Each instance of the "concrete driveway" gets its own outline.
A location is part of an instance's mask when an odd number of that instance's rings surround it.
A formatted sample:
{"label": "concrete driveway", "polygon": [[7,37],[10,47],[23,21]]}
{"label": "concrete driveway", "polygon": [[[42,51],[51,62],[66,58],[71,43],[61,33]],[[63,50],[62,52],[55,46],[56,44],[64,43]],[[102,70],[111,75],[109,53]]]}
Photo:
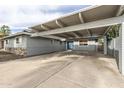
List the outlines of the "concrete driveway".
{"label": "concrete driveway", "polygon": [[62,88],[60,87],[69,88],[77,88],[84,87],[82,88],[89,87],[124,87],[124,78],[119,72],[116,65],[115,59],[105,56],[99,53],[91,53],[85,52],[79,51],[81,52],[76,51],[74,52],[63,52],[48,54],[32,57],[14,60],[15,61],[9,61],[0,63],[0,87],[17,87],[21,88],[21,87],[25,88],[30,87],[30,88],[35,87],[46,87],[48,88],[49,87],[54,88],[52,87]]}

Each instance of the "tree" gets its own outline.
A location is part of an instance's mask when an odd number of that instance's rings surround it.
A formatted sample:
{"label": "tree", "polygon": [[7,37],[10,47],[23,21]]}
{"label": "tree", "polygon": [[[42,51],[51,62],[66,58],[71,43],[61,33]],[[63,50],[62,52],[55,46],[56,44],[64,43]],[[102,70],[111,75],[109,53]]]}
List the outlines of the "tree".
{"label": "tree", "polygon": [[107,40],[109,41],[113,39],[114,38],[118,37],[119,35],[119,31],[120,25],[113,25],[107,34]]}
{"label": "tree", "polygon": [[99,44],[103,45],[104,42],[103,38],[99,38],[98,40]]}
{"label": "tree", "polygon": [[0,34],[3,36],[8,36],[10,34],[10,30],[9,26],[5,25],[4,25],[0,27]]}

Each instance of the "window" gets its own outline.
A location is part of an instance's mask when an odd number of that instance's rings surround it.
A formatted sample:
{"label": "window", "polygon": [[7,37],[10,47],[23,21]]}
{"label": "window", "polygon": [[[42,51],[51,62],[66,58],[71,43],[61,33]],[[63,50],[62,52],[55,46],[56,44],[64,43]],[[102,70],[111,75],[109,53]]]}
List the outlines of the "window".
{"label": "window", "polygon": [[5,40],[6,44],[10,43],[9,42],[9,40]]}
{"label": "window", "polygon": [[19,38],[16,38],[16,44],[20,43],[19,40]]}

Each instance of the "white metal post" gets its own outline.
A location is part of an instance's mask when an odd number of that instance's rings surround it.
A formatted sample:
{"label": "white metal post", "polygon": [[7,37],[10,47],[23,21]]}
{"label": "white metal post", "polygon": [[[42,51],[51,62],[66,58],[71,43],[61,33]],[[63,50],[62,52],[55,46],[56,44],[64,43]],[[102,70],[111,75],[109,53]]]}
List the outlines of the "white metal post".
{"label": "white metal post", "polygon": [[123,22],[119,31],[120,42],[119,47],[119,69],[123,76],[124,74],[124,22]]}
{"label": "white metal post", "polygon": [[108,37],[104,36],[104,54],[107,54],[107,38]]}

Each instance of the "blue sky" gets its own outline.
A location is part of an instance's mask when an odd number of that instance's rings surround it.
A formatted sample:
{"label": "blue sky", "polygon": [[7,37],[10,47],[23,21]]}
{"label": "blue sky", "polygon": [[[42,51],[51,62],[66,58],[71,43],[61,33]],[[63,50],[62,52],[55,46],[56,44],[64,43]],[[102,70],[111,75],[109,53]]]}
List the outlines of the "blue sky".
{"label": "blue sky", "polygon": [[51,20],[68,13],[78,10],[82,8],[88,7],[88,5],[17,5],[19,6],[13,5],[15,6],[0,6],[0,26],[5,24],[6,25],[10,26],[11,29],[13,33],[21,31],[24,29],[25,29],[30,26],[38,24],[46,21]]}

